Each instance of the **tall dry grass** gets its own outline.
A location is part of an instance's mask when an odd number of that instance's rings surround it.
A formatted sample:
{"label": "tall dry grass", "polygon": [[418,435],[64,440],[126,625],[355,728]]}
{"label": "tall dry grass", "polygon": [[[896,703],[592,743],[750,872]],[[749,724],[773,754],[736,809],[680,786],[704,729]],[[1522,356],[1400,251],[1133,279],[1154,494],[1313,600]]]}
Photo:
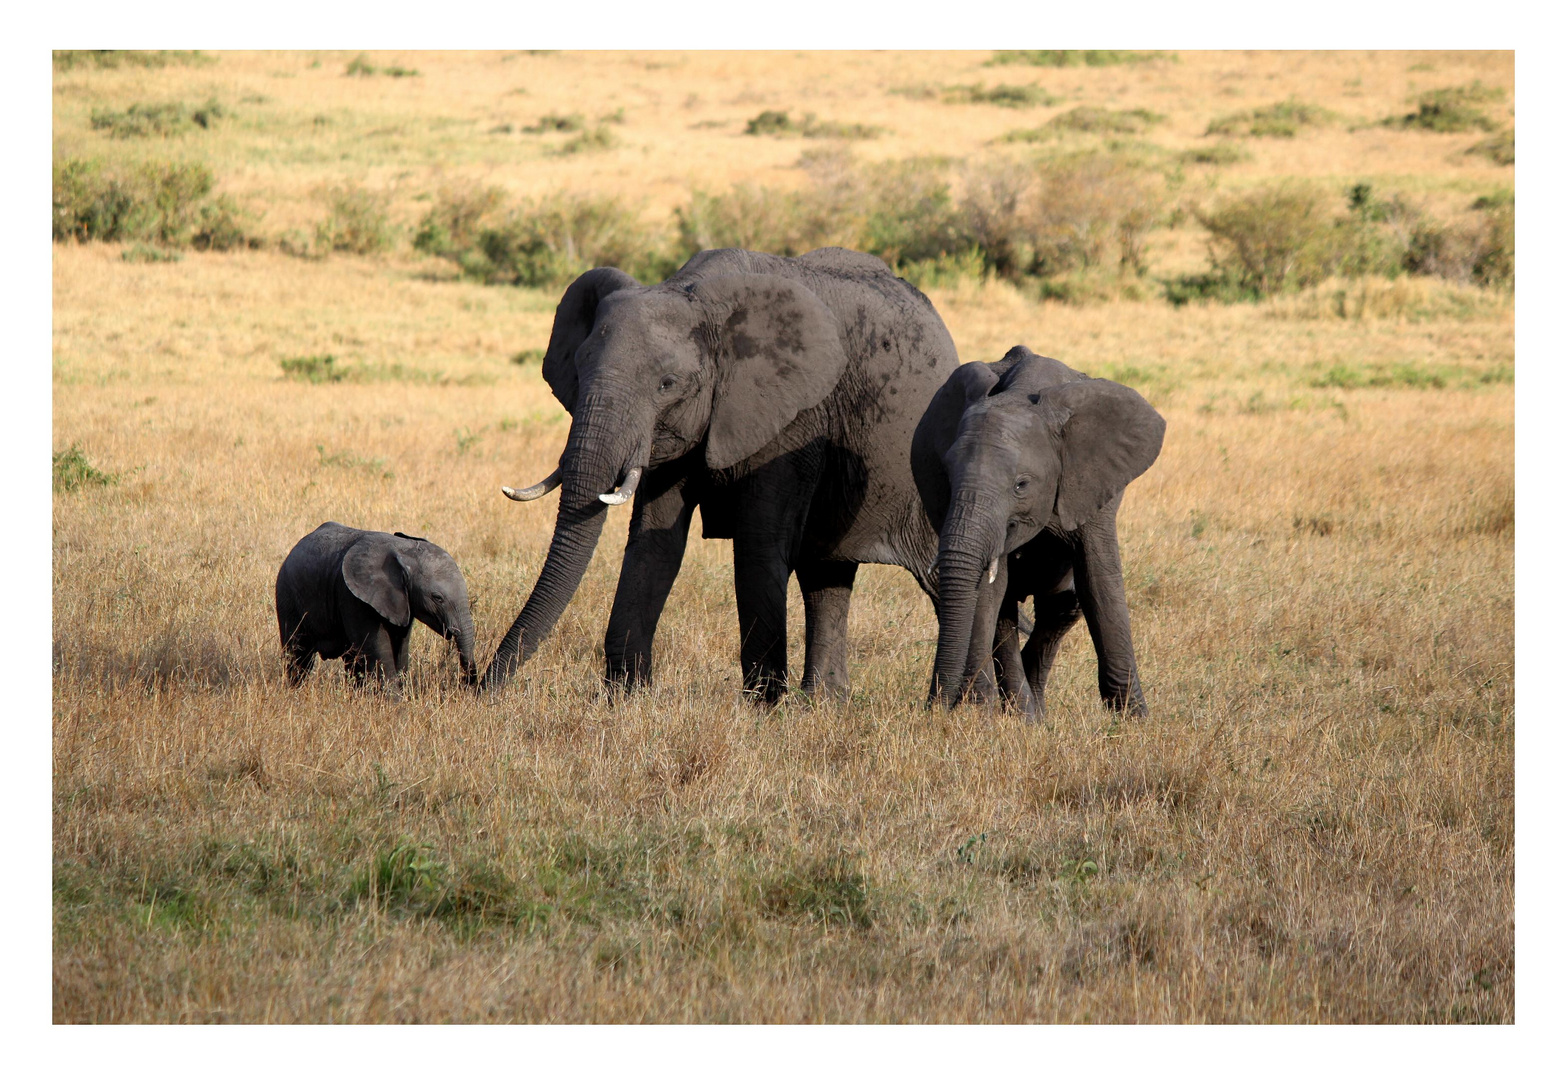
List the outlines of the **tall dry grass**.
{"label": "tall dry grass", "polygon": [[[995,359],[1017,342],[1145,392],[1170,422],[1161,460],[1127,492],[1121,539],[1149,718],[1123,721],[1099,709],[1087,633],[1068,637],[1038,726],[973,709],[930,714],[921,705],[937,631],[929,603],[902,570],[863,568],[851,613],[851,700],[758,711],[740,700],[729,544],[694,538],[659,632],[654,689],[614,705],[599,698],[600,642],[619,566],[625,512],[617,510],[580,592],[519,683],[491,699],[467,695],[434,635],[415,630],[412,692],[403,704],[350,691],[334,662],[293,693],[282,682],[270,585],[291,543],[325,519],[428,536],[459,559],[487,650],[518,610],[548,545],[554,504],[511,505],[495,489],[547,473],[563,443],[567,420],[521,352],[545,345],[556,296],[431,278],[423,262],[245,252],[128,264],[114,245],[58,245],[54,262],[54,436],[119,481],[54,496],[54,1014],[56,1021],[1172,1021],[1509,1022],[1513,1016],[1513,325],[1510,304],[1451,286],[1335,284],[1269,306],[1043,305],[1006,285],[970,283],[931,292],[965,359]],[[732,56],[447,58],[401,57],[424,74],[375,86],[390,118],[480,106],[506,70],[574,72],[575,83],[529,79],[524,114],[561,105],[553,95],[604,85],[668,127],[648,142],[739,167],[672,119],[684,105],[742,118],[774,103],[909,132],[903,96],[849,112],[873,81],[904,77],[909,57],[767,58],[772,82]],[[1122,108],[1149,105],[1195,136],[1213,115],[1361,78],[1362,92],[1394,97],[1406,81],[1463,82],[1476,58],[1418,76],[1359,57],[1225,56],[1150,68],[1046,72]],[[59,74],[56,87],[116,85],[174,98],[172,79],[273,79],[278,100],[367,93],[366,82],[281,57],[225,57],[215,68]],[[338,167],[277,145],[234,174],[289,199]],[[280,360],[329,353],[361,378],[319,385],[283,377]],[[933,146],[980,114],[928,102]],[[608,171],[552,161],[557,180],[615,183]],[[780,86],[811,77],[817,101],[772,101]],[[792,659],[801,657],[799,596],[792,597]]]}

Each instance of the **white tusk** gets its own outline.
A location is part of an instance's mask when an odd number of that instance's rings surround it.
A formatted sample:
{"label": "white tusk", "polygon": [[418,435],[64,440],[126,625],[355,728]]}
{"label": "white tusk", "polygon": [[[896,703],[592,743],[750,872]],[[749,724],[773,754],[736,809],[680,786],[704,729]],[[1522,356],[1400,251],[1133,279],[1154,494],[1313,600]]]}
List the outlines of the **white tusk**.
{"label": "white tusk", "polygon": [[630,500],[634,494],[642,472],[642,467],[635,467],[629,471],[620,487],[614,493],[603,493],[598,496],[601,501],[609,505],[620,505]]}
{"label": "white tusk", "polygon": [[529,487],[521,489],[515,489],[503,486],[501,490],[509,498],[516,501],[531,501],[539,498],[558,487],[561,482],[561,470],[558,466],[553,472],[542,481]]}
{"label": "white tusk", "polygon": [[988,583],[994,583],[998,572],[999,558],[991,561],[988,567]]}

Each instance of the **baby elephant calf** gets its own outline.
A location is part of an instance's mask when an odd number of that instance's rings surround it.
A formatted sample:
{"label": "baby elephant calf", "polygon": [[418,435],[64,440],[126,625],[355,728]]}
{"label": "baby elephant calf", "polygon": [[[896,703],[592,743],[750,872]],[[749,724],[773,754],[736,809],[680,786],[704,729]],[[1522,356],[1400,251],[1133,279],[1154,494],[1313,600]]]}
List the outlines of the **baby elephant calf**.
{"label": "baby elephant calf", "polygon": [[396,694],[407,665],[409,633],[415,618],[457,645],[464,683],[475,682],[474,631],[464,578],[452,557],[437,545],[404,534],[366,531],[327,521],[297,543],[283,563],[276,582],[276,607],[290,684],[296,686],[311,672],[317,654],[329,660],[341,657],[359,685],[372,672]]}

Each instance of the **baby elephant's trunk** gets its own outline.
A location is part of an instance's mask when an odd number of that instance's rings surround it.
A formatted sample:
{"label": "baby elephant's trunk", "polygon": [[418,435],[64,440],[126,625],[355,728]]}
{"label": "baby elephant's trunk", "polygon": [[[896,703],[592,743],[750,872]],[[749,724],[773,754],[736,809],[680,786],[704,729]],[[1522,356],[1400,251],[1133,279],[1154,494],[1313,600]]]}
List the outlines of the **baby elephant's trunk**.
{"label": "baby elephant's trunk", "polygon": [[475,634],[471,613],[465,608],[458,615],[456,622],[449,635],[458,651],[462,682],[468,686],[476,686],[478,679],[477,667],[474,657],[474,644]]}

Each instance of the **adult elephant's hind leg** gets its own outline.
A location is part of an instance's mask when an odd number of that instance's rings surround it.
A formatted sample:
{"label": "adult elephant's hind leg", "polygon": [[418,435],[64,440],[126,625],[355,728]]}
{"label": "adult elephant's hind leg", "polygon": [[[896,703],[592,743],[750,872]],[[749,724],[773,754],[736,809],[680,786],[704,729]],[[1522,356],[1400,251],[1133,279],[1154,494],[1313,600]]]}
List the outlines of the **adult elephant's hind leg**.
{"label": "adult elephant's hind leg", "polygon": [[661,491],[644,489],[638,493],[617,589],[604,641],[606,684],[611,690],[646,685],[651,681],[651,654],[655,632],[669,593],[683,561],[694,504],[687,501],[683,478]]}
{"label": "adult elephant's hind leg", "polygon": [[801,565],[796,572],[804,603],[805,623],[805,664],[801,690],[811,695],[825,694],[837,698],[846,698],[850,687],[847,668],[847,622],[852,589],[858,566],[857,562],[817,561]]}

